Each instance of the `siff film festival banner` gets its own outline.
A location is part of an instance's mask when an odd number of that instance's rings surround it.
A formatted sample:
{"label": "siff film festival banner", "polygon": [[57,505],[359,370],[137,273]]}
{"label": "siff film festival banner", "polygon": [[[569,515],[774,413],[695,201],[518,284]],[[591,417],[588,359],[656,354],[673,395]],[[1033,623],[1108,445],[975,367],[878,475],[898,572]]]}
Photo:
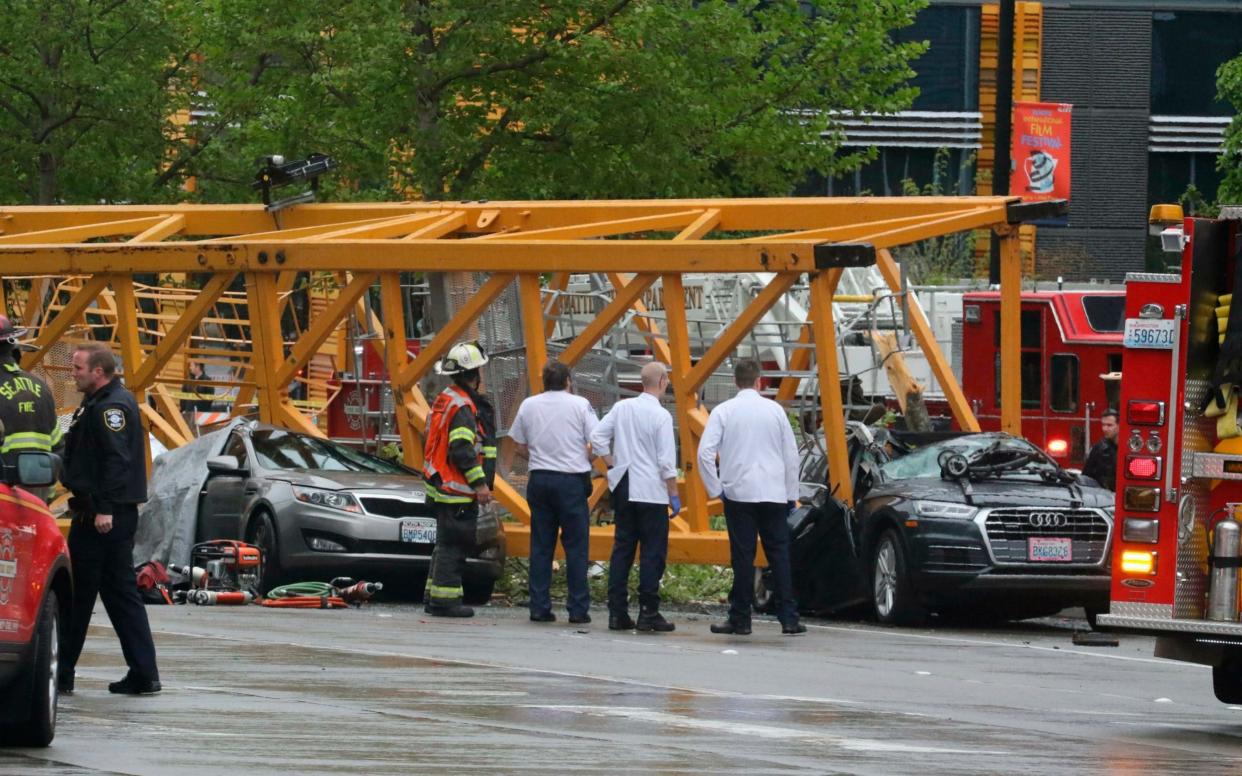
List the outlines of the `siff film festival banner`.
{"label": "siff film festival banner", "polygon": [[1068,200],[1070,196],[1071,168],[1070,154],[1072,105],[1060,103],[1015,102],[1014,107],[1011,154],[1010,195],[1033,201],[1060,199]]}

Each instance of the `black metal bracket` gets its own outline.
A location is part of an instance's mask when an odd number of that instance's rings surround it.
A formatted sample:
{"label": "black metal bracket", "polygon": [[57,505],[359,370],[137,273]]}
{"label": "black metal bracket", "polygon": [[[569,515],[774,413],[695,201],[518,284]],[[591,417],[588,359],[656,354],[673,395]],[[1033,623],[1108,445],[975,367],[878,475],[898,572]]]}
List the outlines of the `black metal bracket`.
{"label": "black metal bracket", "polygon": [[814,260],[816,269],[828,269],[862,267],[873,266],[876,262],[876,251],[873,245],[869,243],[821,243],[814,246]]}
{"label": "black metal bracket", "polygon": [[[287,162],[280,156],[269,156],[258,160],[262,166],[252,184],[253,189],[261,191],[263,202],[270,213],[297,204],[313,202],[317,196],[320,176],[336,167],[338,163],[329,156],[322,154],[311,154],[307,159]],[[310,189],[276,201],[272,201],[272,189],[289,185],[304,180],[309,182]]]}
{"label": "black metal bracket", "polygon": [[1006,207],[1006,219],[1009,224],[1014,225],[1026,222],[1064,217],[1069,213],[1069,201],[1062,199],[1036,202],[1026,202],[1016,201],[1008,203]]}

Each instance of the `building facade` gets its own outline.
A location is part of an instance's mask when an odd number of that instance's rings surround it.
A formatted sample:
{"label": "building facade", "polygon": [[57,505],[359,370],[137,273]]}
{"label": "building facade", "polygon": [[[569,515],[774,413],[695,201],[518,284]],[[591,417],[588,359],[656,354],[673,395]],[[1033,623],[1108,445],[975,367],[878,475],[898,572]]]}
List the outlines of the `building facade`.
{"label": "building facade", "polygon": [[[1242,52],[1242,0],[1047,0],[1042,3],[1020,3],[1014,98],[1073,104],[1071,206],[1064,225],[1040,227],[1035,243],[1034,273],[1045,278],[1122,280],[1126,272],[1159,268],[1162,258],[1148,241],[1147,216],[1150,204],[1178,201],[1192,187],[1208,202],[1215,201],[1221,176],[1215,165],[1234,108],[1216,99],[1216,69]],[[921,93],[910,110],[895,116],[847,124],[850,144],[877,147],[878,159],[850,176],[808,181],[800,193],[901,195],[910,183],[946,194],[990,193],[991,140],[997,7],[949,0],[933,0],[912,27],[899,33],[900,40],[927,40],[930,49],[914,66]]]}

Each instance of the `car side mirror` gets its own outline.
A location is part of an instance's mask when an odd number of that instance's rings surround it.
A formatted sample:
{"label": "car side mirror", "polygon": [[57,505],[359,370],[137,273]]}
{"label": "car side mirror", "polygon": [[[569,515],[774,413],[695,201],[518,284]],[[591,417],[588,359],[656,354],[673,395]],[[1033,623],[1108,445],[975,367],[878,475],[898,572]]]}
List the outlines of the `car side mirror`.
{"label": "car side mirror", "polygon": [[209,458],[206,463],[209,474],[215,475],[234,474],[239,474],[241,471],[240,463],[237,457],[232,455],[222,455]]}
{"label": "car side mirror", "polygon": [[17,484],[28,487],[46,487],[55,483],[58,479],[60,462],[58,456],[51,453],[32,451],[18,453],[16,460],[16,474]]}

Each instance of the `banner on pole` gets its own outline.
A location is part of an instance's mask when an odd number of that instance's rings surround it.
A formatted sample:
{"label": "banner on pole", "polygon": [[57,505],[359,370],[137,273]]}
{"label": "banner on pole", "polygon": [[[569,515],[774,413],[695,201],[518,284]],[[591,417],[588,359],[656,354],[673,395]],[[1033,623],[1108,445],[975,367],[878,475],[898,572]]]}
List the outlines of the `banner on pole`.
{"label": "banner on pole", "polygon": [[1070,198],[1071,167],[1071,126],[1072,104],[1058,103],[1014,102],[1011,152],[1010,195],[1033,201]]}

